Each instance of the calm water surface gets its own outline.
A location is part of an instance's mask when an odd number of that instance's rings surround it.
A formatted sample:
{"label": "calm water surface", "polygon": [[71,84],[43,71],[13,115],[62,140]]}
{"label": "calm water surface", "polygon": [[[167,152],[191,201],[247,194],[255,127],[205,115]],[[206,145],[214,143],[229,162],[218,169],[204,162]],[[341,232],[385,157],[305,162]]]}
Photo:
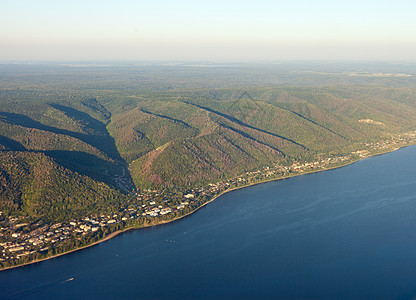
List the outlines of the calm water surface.
{"label": "calm water surface", "polygon": [[0,273],[0,298],[21,299],[73,299],[77,298],[112,299],[140,298],[147,299],[275,299],[279,298],[356,299],[413,299],[416,294],[416,147],[408,147],[392,153],[363,160],[343,168],[260,185],[228,193],[189,217],[171,224],[125,233],[109,241],[85,250],[37,264]]}

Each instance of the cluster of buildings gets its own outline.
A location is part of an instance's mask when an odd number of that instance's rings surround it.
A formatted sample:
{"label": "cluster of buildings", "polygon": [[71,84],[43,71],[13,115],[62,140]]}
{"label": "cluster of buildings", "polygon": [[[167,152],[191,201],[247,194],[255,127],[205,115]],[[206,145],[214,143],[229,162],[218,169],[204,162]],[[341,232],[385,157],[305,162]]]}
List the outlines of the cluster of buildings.
{"label": "cluster of buildings", "polygon": [[[106,214],[102,214],[50,225],[39,222],[30,222],[26,217],[5,217],[0,220],[0,263],[9,260],[18,260],[26,256],[38,253],[45,253],[51,248],[56,248],[70,240],[74,240],[96,232],[114,224],[124,223],[130,219],[136,219],[140,217],[154,217],[166,215],[183,208],[192,202],[197,193],[186,193],[178,204],[170,203],[170,206],[167,205],[169,201],[165,201],[165,206],[160,205],[160,201],[153,199],[160,195],[151,190],[141,194],[137,193],[138,203],[132,205],[116,213]],[[4,215],[0,212],[0,217]]]}
{"label": "cluster of buildings", "polygon": [[76,239],[95,232],[110,225],[119,223],[128,219],[128,214],[125,215],[113,214],[103,215],[93,217],[86,217],[79,220],[73,220],[63,223],[57,223],[50,225],[39,222],[33,224],[24,217],[10,218],[6,218],[0,222],[0,262],[18,259],[33,254],[46,252],[51,248],[56,248],[68,241]]}
{"label": "cluster of buildings", "polygon": [[142,216],[147,216],[156,217],[159,215],[164,215],[172,212],[172,208],[168,207],[163,208],[162,206],[157,206],[159,207],[155,207],[142,213]]}
{"label": "cluster of buildings", "polygon": [[392,138],[391,139],[383,140],[376,142],[365,143],[365,147],[372,149],[377,149],[381,150],[386,149],[386,150],[392,147],[397,145],[397,146],[401,145],[410,144],[416,139],[416,131],[411,131],[413,132],[409,132],[392,136]]}
{"label": "cluster of buildings", "polygon": [[[232,179],[215,183],[211,183],[204,187],[192,189],[184,192],[178,191],[172,193],[150,189],[135,193],[135,202],[117,212],[97,215],[55,224],[45,224],[41,222],[31,222],[24,217],[16,217],[4,216],[0,210],[0,263],[11,260],[17,260],[29,255],[46,252],[51,248],[56,248],[70,240],[76,240],[115,224],[121,224],[126,225],[127,221],[139,218],[152,218],[166,215],[183,210],[187,206],[200,200],[203,195],[207,199],[231,187],[242,186],[269,178],[277,178],[292,174],[297,174],[308,171],[328,168],[350,160],[369,156],[371,152],[383,151],[385,149],[389,149],[414,142],[416,138],[416,131],[398,135],[389,140],[363,144],[363,150],[358,150],[344,156],[320,157],[314,162],[296,162],[288,166],[276,165],[272,167],[267,166],[260,170],[253,171]],[[119,179],[120,184],[130,188],[130,182]]]}
{"label": "cluster of buildings", "polygon": [[20,217],[16,218],[10,218],[0,222],[1,226],[2,243],[0,241],[0,262],[3,261],[13,259],[19,259],[25,256],[39,252],[41,253],[47,251],[51,245],[58,244],[68,238],[71,234],[70,226],[64,226],[61,224],[55,224],[51,226],[43,225],[39,222],[34,224],[27,223],[24,217]]}

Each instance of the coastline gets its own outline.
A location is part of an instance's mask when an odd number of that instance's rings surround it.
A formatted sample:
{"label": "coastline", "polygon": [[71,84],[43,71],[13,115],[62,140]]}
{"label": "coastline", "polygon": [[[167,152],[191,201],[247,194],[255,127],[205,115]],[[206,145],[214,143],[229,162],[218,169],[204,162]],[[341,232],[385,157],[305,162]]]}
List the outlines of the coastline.
{"label": "coastline", "polygon": [[26,263],[0,269],[0,272],[9,270],[21,267],[38,263],[65,255],[91,247],[107,241],[117,236],[122,233],[126,232],[130,230],[138,230],[147,228],[166,224],[182,219],[191,215],[208,204],[212,202],[221,196],[227,193],[237,190],[250,187],[261,184],[267,183],[269,182],[282,180],[299,176],[321,172],[328,171],[340,168],[350,165],[359,161],[363,159],[370,158],[381,155],[393,152],[400,149],[406,147],[413,146],[416,144],[408,144],[410,145],[399,146],[392,149],[377,153],[371,155],[366,157],[362,157],[337,166],[304,172],[292,175],[285,176],[277,178],[263,180],[258,182],[251,183],[243,186],[236,187],[223,191],[219,194],[215,196],[211,199],[188,213],[175,218],[171,220],[163,221],[156,224],[142,226],[140,227],[130,227],[119,230],[112,233],[102,239],[87,245],[64,252],[48,257],[31,261]]}

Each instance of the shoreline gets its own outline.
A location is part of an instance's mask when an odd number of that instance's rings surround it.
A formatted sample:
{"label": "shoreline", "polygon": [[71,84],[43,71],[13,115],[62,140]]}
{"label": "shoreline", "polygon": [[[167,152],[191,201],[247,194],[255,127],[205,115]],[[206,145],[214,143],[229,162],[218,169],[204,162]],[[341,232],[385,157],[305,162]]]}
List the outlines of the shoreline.
{"label": "shoreline", "polygon": [[140,227],[131,227],[125,228],[121,230],[116,231],[101,239],[91,244],[87,245],[64,252],[48,257],[41,259],[34,260],[26,263],[0,269],[0,272],[14,269],[38,263],[55,258],[62,256],[94,246],[107,241],[121,234],[130,230],[139,230],[151,227],[156,226],[164,225],[172,222],[180,220],[191,215],[208,204],[212,202],[221,196],[227,193],[241,189],[250,187],[261,184],[269,183],[269,182],[282,180],[304,175],[312,174],[320,172],[328,171],[348,166],[359,161],[363,159],[370,158],[381,155],[393,152],[403,148],[416,145],[411,143],[410,145],[406,145],[397,147],[390,150],[385,151],[371,155],[367,157],[362,157],[357,159],[338,166],[305,172],[297,174],[271,179],[261,181],[252,183],[246,185],[225,190],[200,206],[188,213],[170,220],[166,221],[162,221],[156,224],[151,225],[147,225]]}

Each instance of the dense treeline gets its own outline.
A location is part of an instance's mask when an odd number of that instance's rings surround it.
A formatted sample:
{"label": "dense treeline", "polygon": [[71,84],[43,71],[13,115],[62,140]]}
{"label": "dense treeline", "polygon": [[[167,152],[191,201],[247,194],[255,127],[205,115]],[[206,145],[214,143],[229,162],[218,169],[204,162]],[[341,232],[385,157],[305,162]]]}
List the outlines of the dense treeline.
{"label": "dense treeline", "polygon": [[355,72],[355,66],[269,66],[199,67],[179,66],[173,67],[123,66],[95,67],[7,65],[0,72],[3,79],[0,83],[0,209],[8,213],[25,214],[38,217],[48,215],[57,220],[101,210],[116,210],[118,205],[128,200],[127,190],[116,179],[121,177],[128,181],[132,178],[137,188],[191,186],[220,180],[276,164],[285,164],[309,159],[320,153],[346,153],[356,150],[366,141],[375,141],[393,134],[416,129],[416,101],[415,76],[401,76],[404,72],[415,75],[415,66],[388,66],[366,65],[367,72]]}
{"label": "dense treeline", "polygon": [[4,213],[20,214],[37,218],[41,217],[57,221],[62,221],[74,218],[79,218],[91,213],[105,212],[108,207],[117,207],[126,205],[127,197],[103,183],[95,181],[90,178],[71,171],[56,164],[54,160],[42,153],[26,152],[2,151],[0,155],[0,192],[1,196],[0,209]]}

